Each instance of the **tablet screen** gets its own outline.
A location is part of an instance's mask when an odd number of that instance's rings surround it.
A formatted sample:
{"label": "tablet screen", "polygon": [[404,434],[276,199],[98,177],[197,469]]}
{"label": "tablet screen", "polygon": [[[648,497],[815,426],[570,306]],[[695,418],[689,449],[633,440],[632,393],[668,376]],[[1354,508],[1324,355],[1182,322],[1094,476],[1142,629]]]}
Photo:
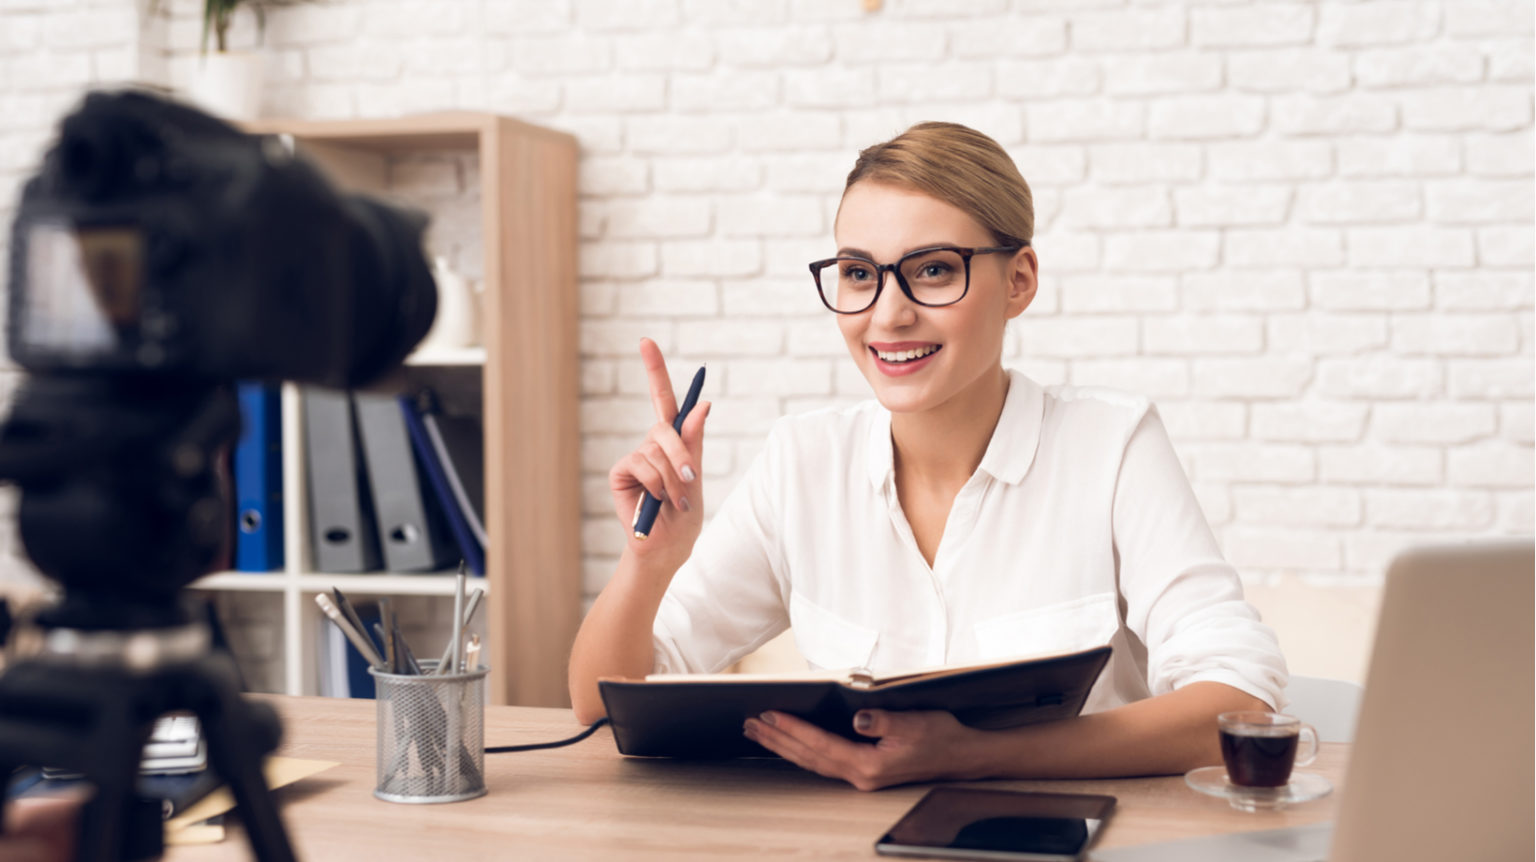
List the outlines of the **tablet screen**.
{"label": "tablet screen", "polygon": [[877,844],[877,851],[897,855],[914,854],[983,859],[1077,859],[1087,848],[1114,807],[1114,797],[1090,795],[1041,793],[1005,790],[941,787],[928,792]]}

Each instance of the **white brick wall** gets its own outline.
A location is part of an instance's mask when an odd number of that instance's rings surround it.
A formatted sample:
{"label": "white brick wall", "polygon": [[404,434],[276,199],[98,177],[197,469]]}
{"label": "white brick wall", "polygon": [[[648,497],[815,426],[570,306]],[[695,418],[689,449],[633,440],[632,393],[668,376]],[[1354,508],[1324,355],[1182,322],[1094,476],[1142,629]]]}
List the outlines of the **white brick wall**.
{"label": "white brick wall", "polygon": [[[926,118],[972,122],[1007,146],[1037,191],[1043,294],[1010,335],[1007,361],[1043,379],[1132,388],[1156,396],[1227,552],[1254,579],[1303,575],[1337,583],[1369,581],[1404,542],[1476,534],[1532,532],[1532,15],[1529,0],[1322,0],[1308,4],[1030,0],[889,0],[874,14],[856,0],[335,0],[271,10],[263,49],[269,59],[268,114],[340,118],[452,107],[503,112],[573,132],[581,141],[582,373],[588,591],[600,587],[618,544],[599,478],[651,419],[633,357],[639,336],[656,337],[679,374],[708,358],[712,412],[708,499],[715,506],[747,465],[775,416],[866,393],[802,267],[831,248],[830,218],[856,150]],[[0,217],[9,209],[54,120],[88,83],[130,77],[184,86],[195,65],[198,24],[191,0],[173,0],[168,18],[141,20],[135,0],[5,0],[0,11]],[[399,167],[415,190],[462,188],[465,166],[426,162]],[[461,267],[476,266],[478,237],[452,250]],[[242,18],[237,44],[255,44],[253,22]]]}

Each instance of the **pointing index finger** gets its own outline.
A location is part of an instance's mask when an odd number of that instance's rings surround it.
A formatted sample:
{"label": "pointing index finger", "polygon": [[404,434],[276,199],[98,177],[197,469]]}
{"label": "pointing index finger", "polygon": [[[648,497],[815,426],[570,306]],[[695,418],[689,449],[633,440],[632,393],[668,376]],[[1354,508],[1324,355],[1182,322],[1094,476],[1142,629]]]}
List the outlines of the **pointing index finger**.
{"label": "pointing index finger", "polygon": [[679,411],[664,358],[655,342],[648,338],[641,338],[640,351],[649,383],[652,401],[658,420],[663,423],[670,425]]}

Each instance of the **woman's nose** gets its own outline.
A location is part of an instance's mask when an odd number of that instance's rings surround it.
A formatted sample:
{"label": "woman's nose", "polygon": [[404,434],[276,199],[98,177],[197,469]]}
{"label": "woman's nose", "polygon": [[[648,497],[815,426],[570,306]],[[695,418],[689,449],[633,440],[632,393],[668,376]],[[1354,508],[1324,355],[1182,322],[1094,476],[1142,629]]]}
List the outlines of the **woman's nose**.
{"label": "woman's nose", "polygon": [[895,270],[885,270],[880,273],[882,284],[873,309],[873,322],[896,327],[909,325],[916,320],[915,306],[902,289]]}

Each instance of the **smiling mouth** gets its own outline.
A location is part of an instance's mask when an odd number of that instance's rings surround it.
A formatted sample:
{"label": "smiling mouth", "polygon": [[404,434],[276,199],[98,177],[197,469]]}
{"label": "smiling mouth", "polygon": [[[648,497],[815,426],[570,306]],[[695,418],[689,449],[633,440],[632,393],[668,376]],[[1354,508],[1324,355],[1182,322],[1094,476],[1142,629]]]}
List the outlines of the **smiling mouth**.
{"label": "smiling mouth", "polygon": [[873,348],[869,348],[881,361],[893,364],[900,364],[924,358],[942,349],[942,345],[928,345],[923,347],[899,351],[883,351]]}

